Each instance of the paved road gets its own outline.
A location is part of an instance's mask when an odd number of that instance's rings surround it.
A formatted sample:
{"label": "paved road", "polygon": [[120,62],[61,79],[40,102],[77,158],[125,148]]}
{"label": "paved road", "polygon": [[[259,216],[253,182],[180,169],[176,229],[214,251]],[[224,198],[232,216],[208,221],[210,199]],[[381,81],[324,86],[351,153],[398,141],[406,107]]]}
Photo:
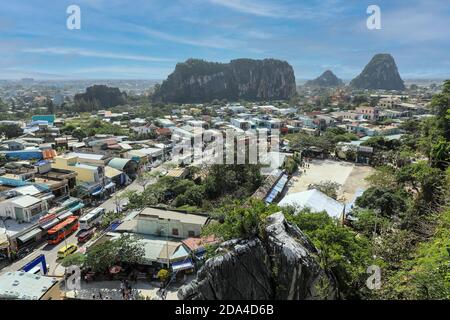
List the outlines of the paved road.
{"label": "paved road", "polygon": [[105,209],[107,211],[116,211],[116,205],[119,205],[119,207],[122,207],[127,203],[128,199],[123,199],[117,198],[124,193],[130,191],[135,191],[142,192],[143,188],[135,179],[132,183],[125,188],[119,191],[112,195],[112,197],[107,200],[102,204],[99,206]]}
{"label": "paved road", "polygon": [[46,261],[49,266],[49,275],[54,276],[60,276],[64,275],[64,268],[60,265],[60,261],[57,261],[57,253],[59,249],[67,244],[77,244],[77,240],[76,235],[81,231],[77,230],[76,232],[69,236],[66,240],[56,245],[52,245],[45,243],[38,247],[31,253],[27,256],[20,260],[15,262],[1,270],[0,271],[2,274],[6,272],[14,271],[18,270],[41,254],[45,254]]}
{"label": "paved road", "polygon": [[[60,265],[60,261],[57,260],[57,253],[59,249],[67,244],[71,244],[72,243],[77,244],[77,240],[76,235],[81,231],[78,230],[71,235],[64,241],[57,245],[50,245],[46,243],[38,247],[30,254],[22,259],[11,264],[0,270],[0,274],[7,272],[18,270],[41,254],[45,254],[46,261],[49,266],[49,275],[54,276],[63,276],[65,268]],[[135,191],[142,192],[144,188],[135,180],[125,188],[119,191],[114,195],[99,206],[103,208],[107,211],[116,211],[116,204],[119,203],[119,206],[124,206],[128,199],[117,200],[116,194],[118,196],[128,191]],[[147,186],[156,182],[156,180],[149,182]],[[159,166],[156,170],[161,170]],[[81,248],[85,246],[83,245],[78,247]]]}

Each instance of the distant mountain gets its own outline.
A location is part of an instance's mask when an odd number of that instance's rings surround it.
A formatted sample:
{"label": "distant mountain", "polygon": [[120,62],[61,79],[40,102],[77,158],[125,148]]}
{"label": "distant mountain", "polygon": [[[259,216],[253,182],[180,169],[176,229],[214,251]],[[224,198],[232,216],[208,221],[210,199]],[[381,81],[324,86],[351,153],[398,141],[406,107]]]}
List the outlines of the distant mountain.
{"label": "distant mountain", "polygon": [[307,81],[304,86],[313,87],[335,87],[343,85],[343,81],[341,79],[337,78],[335,74],[332,71],[328,70],[321,75],[317,78],[313,80]]}
{"label": "distant mountain", "polygon": [[178,63],[173,73],[159,86],[155,86],[155,91],[152,98],[156,102],[189,103],[196,103],[209,102],[215,99],[226,99],[230,101],[235,101],[241,99],[253,101],[266,100],[281,100],[288,99],[294,95],[296,91],[295,77],[293,69],[287,62],[273,59],[256,60],[248,59],[241,59],[233,60],[228,63],[209,62],[196,59],[190,59],[183,63]]}
{"label": "distant mountain", "polygon": [[376,54],[365,67],[361,74],[350,82],[350,86],[359,89],[370,89],[377,90],[375,89],[388,90],[396,90],[400,91],[405,90],[405,85],[399,74],[394,58],[389,54]]}
{"label": "distant mountain", "polygon": [[89,104],[94,105],[100,108],[109,107],[113,107],[125,103],[126,99],[126,93],[122,93],[118,88],[113,87],[109,87],[105,85],[94,85],[87,88],[85,93],[75,94],[74,100],[78,105],[83,104]]}

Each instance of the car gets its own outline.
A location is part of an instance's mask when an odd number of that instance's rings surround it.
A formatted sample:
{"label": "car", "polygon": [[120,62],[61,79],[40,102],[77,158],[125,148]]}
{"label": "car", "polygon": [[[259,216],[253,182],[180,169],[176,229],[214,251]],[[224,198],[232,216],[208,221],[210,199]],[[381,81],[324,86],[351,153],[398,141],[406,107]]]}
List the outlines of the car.
{"label": "car", "polygon": [[78,246],[75,244],[69,244],[63,247],[58,250],[57,255],[58,259],[62,259],[75,252],[78,250]]}
{"label": "car", "polygon": [[93,227],[91,229],[85,230],[78,235],[77,238],[79,243],[84,243],[88,241],[88,240],[92,238],[92,237],[95,233],[96,229],[97,228]]}

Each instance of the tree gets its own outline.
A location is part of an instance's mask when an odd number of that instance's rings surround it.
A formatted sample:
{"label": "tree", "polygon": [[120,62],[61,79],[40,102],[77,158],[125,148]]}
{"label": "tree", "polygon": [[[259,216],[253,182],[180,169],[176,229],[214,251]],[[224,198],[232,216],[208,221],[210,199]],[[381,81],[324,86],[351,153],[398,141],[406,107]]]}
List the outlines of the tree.
{"label": "tree", "polygon": [[68,267],[74,265],[82,267],[86,261],[86,257],[84,254],[77,252],[76,252],[72,254],[68,256],[67,256],[61,261],[61,265],[65,267]]}
{"label": "tree", "polygon": [[354,229],[368,237],[371,237],[378,234],[383,230],[387,230],[388,228],[392,227],[391,219],[386,217],[382,215],[377,214],[371,209],[354,208],[350,215],[353,218],[351,224]]}
{"label": "tree", "polygon": [[289,214],[293,211],[288,210],[284,212],[288,220],[298,226],[311,240],[318,250],[318,256],[321,266],[326,270],[333,273],[336,277],[339,289],[345,298],[360,298],[366,294],[365,289],[366,269],[372,262],[372,258],[370,253],[371,245],[369,239],[354,232],[348,228],[339,224],[325,212],[315,213],[305,210],[298,212],[294,215]]}
{"label": "tree", "polygon": [[169,280],[170,275],[169,271],[165,269],[160,269],[157,274],[157,278],[164,284]]}
{"label": "tree", "polygon": [[407,208],[407,202],[408,196],[406,192],[402,190],[395,190],[383,187],[369,187],[356,201],[356,205],[360,207],[374,210],[378,210],[380,214],[384,217],[390,217],[398,215],[405,212]]}
{"label": "tree", "polygon": [[419,244],[417,248],[412,253],[412,259],[406,259],[403,257],[399,268],[394,272],[387,273],[382,290],[377,294],[383,299],[428,299],[437,300],[450,299],[450,266],[449,261],[450,249],[450,210],[446,209],[439,218],[439,222],[434,235],[430,240]]}
{"label": "tree", "polygon": [[7,139],[10,139],[15,138],[23,134],[23,130],[21,129],[19,125],[15,124],[4,124],[0,125],[0,136],[4,135]]}
{"label": "tree", "polygon": [[310,184],[308,188],[309,190],[316,189],[320,191],[330,197],[336,200],[338,196],[338,194],[337,193],[341,186],[340,184],[332,181],[321,181],[321,182],[314,184]]}
{"label": "tree", "polygon": [[132,235],[122,235],[117,239],[111,240],[92,247],[87,251],[85,265],[90,268],[95,272],[106,272],[111,267],[117,264],[134,264],[142,262],[142,259],[144,255],[144,250],[142,244],[139,243],[139,238]]}
{"label": "tree", "polygon": [[253,199],[244,205],[234,205],[227,207],[222,223],[210,224],[202,230],[202,235],[213,235],[224,240],[227,240],[235,238],[250,238],[256,236],[263,237],[262,230],[263,230],[266,217],[273,213],[279,211],[279,208],[273,205],[267,207],[263,201]]}
{"label": "tree", "polygon": [[81,142],[83,139],[87,137],[87,134],[81,129],[79,128],[72,131],[72,136],[77,139]]}
{"label": "tree", "polygon": [[402,167],[396,174],[396,178],[399,183],[406,187],[412,188],[418,196],[418,200],[423,200],[427,205],[435,207],[442,199],[442,187],[445,180],[444,174],[439,169],[430,167],[426,162],[422,161]]}
{"label": "tree", "polygon": [[298,162],[292,157],[288,157],[287,160],[284,165],[284,169],[286,170],[287,174],[292,175],[296,172],[297,172],[298,168]]}

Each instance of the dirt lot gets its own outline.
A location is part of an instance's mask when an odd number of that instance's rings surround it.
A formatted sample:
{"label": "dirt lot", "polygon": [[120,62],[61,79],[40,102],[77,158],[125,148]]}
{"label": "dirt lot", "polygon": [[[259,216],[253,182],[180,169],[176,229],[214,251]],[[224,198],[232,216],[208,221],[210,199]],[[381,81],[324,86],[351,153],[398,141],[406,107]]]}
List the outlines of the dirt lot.
{"label": "dirt lot", "polygon": [[[308,189],[309,184],[318,183],[322,181],[332,181],[342,185],[338,193],[338,200],[345,202],[349,202],[353,200],[355,194],[358,190],[367,188],[368,185],[364,178],[368,176],[373,172],[373,168],[368,166],[356,165],[348,162],[328,160],[313,160],[309,162],[309,168],[299,168],[300,173],[296,174],[291,181],[291,186],[289,187],[288,194],[304,191]],[[306,173],[302,171],[306,169]]]}

